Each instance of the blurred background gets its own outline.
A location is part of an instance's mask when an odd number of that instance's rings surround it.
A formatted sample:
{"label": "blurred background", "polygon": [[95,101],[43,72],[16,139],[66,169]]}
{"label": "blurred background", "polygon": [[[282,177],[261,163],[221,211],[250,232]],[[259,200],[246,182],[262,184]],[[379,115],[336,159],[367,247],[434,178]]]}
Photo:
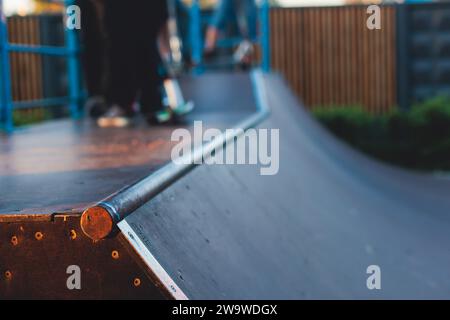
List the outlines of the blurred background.
{"label": "blurred background", "polygon": [[[264,49],[269,60],[266,66],[284,76],[294,91],[314,116],[337,135],[361,150],[382,160],[417,170],[446,171],[450,169],[450,77],[450,3],[446,1],[368,1],[346,0],[271,0],[270,5],[267,49],[258,44],[255,66],[260,64]],[[15,126],[21,126],[46,120],[69,116],[69,111],[56,100],[44,107],[32,101],[68,96],[70,88],[67,59],[61,56],[49,56],[26,52],[12,52],[10,56],[12,97],[15,102],[26,101],[13,113]],[[10,43],[50,46],[64,46],[66,39],[62,18],[64,7],[62,1],[24,0],[4,0],[4,11],[8,18],[8,37]],[[382,30],[370,30],[366,27],[368,3],[380,3]],[[215,68],[192,50],[194,38],[188,35],[183,37],[185,50],[191,61],[196,59],[194,66],[203,65],[202,73]],[[192,22],[188,12],[179,26],[181,34],[190,32]],[[202,13],[209,13],[217,3],[213,0],[203,0],[199,2]],[[182,1],[188,9],[192,1]],[[225,69],[235,70],[231,65]]]}

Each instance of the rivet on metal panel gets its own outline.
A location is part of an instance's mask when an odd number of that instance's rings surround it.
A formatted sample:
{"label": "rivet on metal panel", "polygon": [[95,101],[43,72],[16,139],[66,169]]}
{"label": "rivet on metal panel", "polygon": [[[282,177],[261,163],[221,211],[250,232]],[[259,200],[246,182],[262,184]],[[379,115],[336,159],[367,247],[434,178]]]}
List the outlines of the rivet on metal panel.
{"label": "rivet on metal panel", "polygon": [[11,243],[13,246],[17,246],[19,243],[18,237],[17,236],[13,236],[11,239]]}
{"label": "rivet on metal panel", "polygon": [[74,240],[77,238],[77,234],[75,230],[72,229],[70,232],[70,237],[73,241]]}
{"label": "rivet on metal panel", "polygon": [[42,240],[44,236],[42,232],[36,232],[35,235],[36,240],[40,241],[41,240]]}
{"label": "rivet on metal panel", "polygon": [[118,251],[114,250],[111,255],[113,259],[119,259],[120,256]]}
{"label": "rivet on metal panel", "polygon": [[5,272],[5,277],[7,280],[11,280],[12,278],[12,272],[8,270],[8,271]]}
{"label": "rivet on metal panel", "polygon": [[139,278],[135,278],[133,282],[133,283],[135,287],[139,287],[141,284],[141,280]]}

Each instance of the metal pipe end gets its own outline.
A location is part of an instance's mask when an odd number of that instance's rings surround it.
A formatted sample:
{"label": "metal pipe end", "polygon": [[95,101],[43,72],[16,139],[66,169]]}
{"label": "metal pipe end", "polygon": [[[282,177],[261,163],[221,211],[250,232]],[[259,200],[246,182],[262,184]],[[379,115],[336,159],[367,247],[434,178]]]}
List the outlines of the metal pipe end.
{"label": "metal pipe end", "polygon": [[112,232],[114,227],[114,221],[112,217],[108,211],[104,208],[99,206],[95,206],[86,210],[82,215],[80,223],[82,231],[92,240],[97,241],[104,239],[109,236]]}

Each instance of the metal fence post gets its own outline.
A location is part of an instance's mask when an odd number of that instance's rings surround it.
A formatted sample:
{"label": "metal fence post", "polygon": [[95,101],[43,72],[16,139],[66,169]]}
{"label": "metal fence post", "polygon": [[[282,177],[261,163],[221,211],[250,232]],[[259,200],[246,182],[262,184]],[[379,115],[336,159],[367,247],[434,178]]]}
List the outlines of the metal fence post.
{"label": "metal fence post", "polygon": [[66,20],[64,24],[65,30],[66,48],[68,52],[67,62],[68,64],[68,78],[69,84],[70,108],[70,112],[73,119],[80,119],[80,114],[81,93],[80,72],[79,53],[78,36],[78,32],[76,29],[70,28],[66,25],[68,14],[71,14],[68,9],[75,4],[75,0],[65,0],[66,12],[65,16]]}
{"label": "metal fence post", "polygon": [[3,121],[3,125],[4,129],[7,133],[11,133],[14,127],[13,120],[12,100],[11,87],[11,76],[9,56],[8,30],[7,27],[7,19],[3,9],[3,0],[0,0],[0,8],[1,12],[0,25],[0,47],[1,62],[1,106],[0,110]]}
{"label": "metal fence post", "polygon": [[[1,62],[3,56],[4,40],[2,35],[1,37],[1,31],[0,29],[0,130],[4,130],[6,126],[5,123],[5,116],[6,116],[5,112],[4,97],[4,90],[3,69],[3,65]],[[3,2],[4,1],[0,0],[0,18],[3,22]],[[0,27],[2,30],[3,28],[0,25]]]}
{"label": "metal fence post", "polygon": [[263,0],[260,16],[261,16],[261,33],[260,38],[261,36],[262,56],[263,54],[262,61],[262,67],[263,71],[268,72],[270,71],[271,63],[270,59],[271,59],[270,36],[270,5],[269,0]]}
{"label": "metal fence post", "polygon": [[201,69],[202,60],[203,54],[202,46],[203,42],[202,39],[201,16],[201,10],[199,0],[193,0],[191,5],[190,12],[190,32],[191,50],[192,60],[197,70]]}
{"label": "metal fence post", "polygon": [[408,110],[410,102],[410,81],[409,68],[410,60],[409,62],[410,55],[408,27],[408,5],[403,3],[404,4],[396,4],[396,23],[397,35],[396,39],[397,51],[396,53],[397,57],[397,103],[401,110]]}

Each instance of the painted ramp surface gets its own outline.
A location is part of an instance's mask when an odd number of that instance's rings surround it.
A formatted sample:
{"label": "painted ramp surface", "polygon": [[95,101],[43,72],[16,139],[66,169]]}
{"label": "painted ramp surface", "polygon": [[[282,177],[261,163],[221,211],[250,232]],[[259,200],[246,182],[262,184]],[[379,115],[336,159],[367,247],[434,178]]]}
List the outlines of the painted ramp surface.
{"label": "painted ramp surface", "polygon": [[[171,137],[175,129],[194,132],[194,121],[202,120],[203,126],[222,129],[230,128],[243,121],[259,117],[253,95],[254,86],[248,74],[225,74],[215,73],[199,77],[187,76],[179,81],[186,99],[195,101],[196,107],[183,124],[169,126],[149,126],[138,118],[132,127],[125,129],[101,129],[88,119],[77,122],[65,120],[48,123],[23,129],[10,136],[0,135],[0,299],[158,299],[172,296],[161,290],[161,283],[167,283],[168,277],[162,279],[153,277],[154,266],[150,272],[117,228],[116,222],[111,227],[111,232],[99,241],[93,241],[82,227],[84,212],[109,199],[114,202],[129,190],[136,191],[145,201],[135,194],[129,200],[139,208],[154,192],[158,195],[162,177],[167,181],[177,181],[177,176],[171,175],[171,153],[174,143]],[[81,277],[81,290],[72,290],[67,286],[68,266],[78,266]],[[123,216],[133,212],[133,208],[128,212],[119,211]]]}
{"label": "painted ramp surface", "polygon": [[[127,129],[101,129],[92,121],[88,119],[78,122],[67,120],[51,122],[21,130],[9,137],[0,134],[0,220],[17,220],[18,216],[46,219],[54,213],[81,212],[95,203],[157,171],[169,162],[172,148],[171,134],[175,129],[182,128],[192,130],[193,120],[202,120],[205,126],[224,129],[232,126],[256,111],[251,93],[246,96],[245,92],[252,92],[252,85],[246,74],[212,74],[201,77],[185,77],[180,81],[186,99],[195,101],[196,105],[194,112],[186,119],[186,123],[175,126],[152,127],[141,121]],[[231,81],[235,89],[232,95],[227,89]]]}
{"label": "painted ramp surface", "polygon": [[[279,77],[256,72],[251,74],[212,74],[181,79],[181,86],[186,99],[195,101],[196,108],[183,125],[157,128],[141,124],[125,130],[101,130],[88,121],[77,123],[66,121],[51,123],[24,130],[9,137],[0,136],[0,275],[0,298],[79,299],[154,299],[163,298],[186,299],[281,299],[450,298],[450,180],[444,177],[414,173],[391,167],[367,158],[336,139],[312,119]],[[245,165],[178,165],[171,160],[173,129],[180,129],[195,134],[195,120],[202,120],[206,128],[279,129],[279,173],[271,176],[261,176],[261,166]],[[67,266],[77,264],[83,275],[83,291],[67,290]],[[367,268],[373,265],[381,267],[381,290],[368,290],[367,285]],[[224,135],[204,145],[201,151],[212,150],[243,135]],[[196,157],[204,155],[194,150]]]}
{"label": "painted ramp surface", "polygon": [[[200,165],[118,224],[124,235],[145,261],[149,268],[175,299],[281,299],[450,298],[450,180],[441,177],[411,173],[370,160],[338,141],[313,121],[293,96],[283,81],[276,76],[263,76],[258,92],[265,92],[264,98],[272,113],[258,128],[280,129],[280,159],[279,174],[272,176],[261,176],[259,166],[222,165],[218,166]],[[381,290],[368,290],[367,285],[367,268],[374,264],[381,268]]]}

